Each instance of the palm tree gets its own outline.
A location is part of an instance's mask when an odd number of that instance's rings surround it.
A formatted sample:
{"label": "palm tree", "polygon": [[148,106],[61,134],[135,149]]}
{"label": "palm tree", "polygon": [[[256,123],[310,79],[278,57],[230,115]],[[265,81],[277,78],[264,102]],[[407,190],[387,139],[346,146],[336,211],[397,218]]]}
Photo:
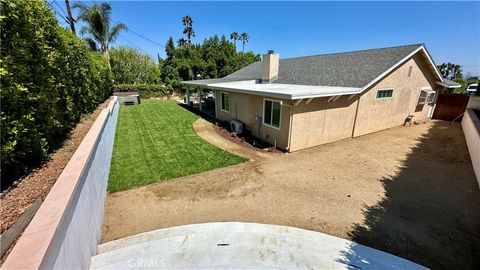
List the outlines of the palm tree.
{"label": "palm tree", "polygon": [[187,41],[190,46],[191,43],[191,37],[195,37],[195,33],[193,29],[193,21],[191,17],[187,15],[182,18],[182,22],[184,26],[183,35],[184,33],[187,37]]}
{"label": "palm tree", "polygon": [[115,41],[121,31],[127,29],[126,25],[122,23],[118,23],[110,27],[110,22],[111,8],[110,4],[106,3],[95,4],[90,7],[80,2],[75,2],[72,8],[79,8],[80,12],[77,18],[87,24],[80,29],[80,35],[87,35],[86,40],[91,44],[93,43],[98,44],[103,56],[108,60],[110,60],[108,51],[110,43]]}
{"label": "palm tree", "polygon": [[240,39],[242,42],[242,55],[244,52],[244,47],[246,42],[248,42],[249,37],[247,33],[243,32],[245,33],[243,33],[240,35]]}
{"label": "palm tree", "polygon": [[236,41],[240,40],[240,35],[236,32],[232,32],[230,36],[230,39],[232,39],[234,43],[236,49]]}

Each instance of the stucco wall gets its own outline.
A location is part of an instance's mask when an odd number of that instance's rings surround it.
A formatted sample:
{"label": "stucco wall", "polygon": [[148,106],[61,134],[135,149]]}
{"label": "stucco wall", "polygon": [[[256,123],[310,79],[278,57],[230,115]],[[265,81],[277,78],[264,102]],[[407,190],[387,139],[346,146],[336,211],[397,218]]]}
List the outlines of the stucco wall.
{"label": "stucco wall", "polygon": [[294,107],[293,114],[291,142],[290,151],[295,151],[351,137],[352,133],[356,107],[358,96],[348,100],[348,96],[342,96],[334,101],[328,102],[328,97],[324,98],[316,98],[307,104],[305,100]]}
{"label": "stucco wall", "polygon": [[216,118],[225,121],[236,119],[244,123],[246,129],[252,132],[253,135],[264,140],[273,145],[276,143],[277,147],[284,149],[288,148],[288,140],[290,120],[290,108],[286,100],[272,99],[273,100],[278,100],[283,102],[281,110],[280,129],[276,129],[262,124],[258,125],[254,117],[259,116],[263,119],[263,105],[264,97],[260,96],[239,93],[229,92],[230,96],[230,112],[221,111],[221,98],[220,93],[223,91],[217,90],[215,91],[216,101]]}
{"label": "stucco wall", "polygon": [[461,123],[462,127],[466,140],[470,156],[476,177],[480,188],[480,121],[471,108],[467,108],[464,115]]}
{"label": "stucco wall", "polygon": [[[220,91],[216,90],[216,117],[221,120],[227,120],[237,119],[243,122],[247,128],[255,135],[273,144],[276,139],[277,147],[288,148],[289,135],[290,113],[292,127],[289,151],[295,151],[347,138],[363,135],[397,126],[402,125],[409,114],[415,115],[413,120],[422,120],[428,117],[429,110],[433,114],[434,104],[427,104],[416,106],[423,87],[434,90],[438,88],[435,83],[436,80],[421,53],[418,53],[391,72],[384,78],[369,88],[361,94],[349,99],[349,96],[343,96],[334,101],[328,102],[328,97],[314,99],[307,105],[305,99],[296,106],[293,106],[293,101],[283,101],[286,106],[282,106],[281,130],[277,130],[262,124],[259,128],[255,121],[255,116],[262,116],[264,97],[230,92],[231,104],[230,112],[221,111],[220,96]],[[376,100],[377,89],[394,88],[393,98]],[[411,66],[410,77],[408,74]]]}
{"label": "stucco wall", "polygon": [[[428,87],[434,90],[438,87],[435,84],[435,79],[420,54],[416,54],[415,56],[393,71],[382,80],[375,84],[362,94],[360,98],[358,112],[355,127],[354,136],[358,136],[389,128],[403,124],[406,117],[410,114],[415,114],[414,120],[418,120],[425,119],[431,105],[424,105],[421,111],[415,112],[416,106],[422,87]],[[376,99],[377,90],[384,88],[394,88],[393,98],[380,100]],[[411,77],[408,76],[408,71],[410,66],[412,66]]]}
{"label": "stucco wall", "polygon": [[3,269],[88,269],[91,257],[96,254],[97,246],[100,240],[105,198],[116,124],[118,115],[118,104],[116,97],[100,114],[47,196],[44,202],[19,240],[3,265]]}
{"label": "stucco wall", "polygon": [[477,109],[480,110],[480,96],[470,96],[469,101],[467,105],[467,108]]}

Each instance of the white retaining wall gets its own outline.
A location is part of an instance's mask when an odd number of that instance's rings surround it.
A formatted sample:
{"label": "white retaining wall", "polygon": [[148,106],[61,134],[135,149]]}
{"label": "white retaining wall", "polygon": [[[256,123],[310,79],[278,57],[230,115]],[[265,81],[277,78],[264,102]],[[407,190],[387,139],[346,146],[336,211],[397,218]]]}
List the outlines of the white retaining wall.
{"label": "white retaining wall", "polygon": [[92,256],[96,255],[98,243],[100,242],[104,210],[104,205],[111,161],[115,131],[118,114],[118,102],[109,114],[99,141],[89,163],[85,169],[83,184],[77,195],[79,199],[69,207],[70,222],[65,222],[61,229],[62,233],[65,233],[62,244],[53,266],[54,269],[71,269],[76,268],[87,269]]}
{"label": "white retaining wall", "polygon": [[106,109],[102,111],[80,145],[53,187],[46,199],[3,265],[3,269],[85,269],[89,268],[91,257],[96,254],[98,244],[100,240],[107,186],[119,105],[115,97]]}
{"label": "white retaining wall", "polygon": [[472,109],[476,109],[480,110],[480,96],[472,96],[465,112],[461,123],[463,131],[465,135],[466,140],[470,156],[474,170],[479,186],[480,188],[480,121],[473,111]]}

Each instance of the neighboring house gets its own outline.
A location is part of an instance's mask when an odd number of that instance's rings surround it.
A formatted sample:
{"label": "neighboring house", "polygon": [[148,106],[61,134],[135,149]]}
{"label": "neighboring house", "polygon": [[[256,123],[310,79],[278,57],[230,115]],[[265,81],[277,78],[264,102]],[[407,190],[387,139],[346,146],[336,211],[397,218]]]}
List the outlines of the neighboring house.
{"label": "neighboring house", "polygon": [[339,53],[284,59],[279,60],[279,55],[271,51],[264,55],[262,62],[256,62],[223,78],[192,81],[186,81],[182,84],[214,90],[216,99],[215,117],[220,120],[240,120],[253,135],[289,152],[303,149],[339,140],[358,136],[401,125],[409,115],[414,115],[414,121],[431,117],[434,107],[436,90],[444,87],[444,80],[423,44]]}

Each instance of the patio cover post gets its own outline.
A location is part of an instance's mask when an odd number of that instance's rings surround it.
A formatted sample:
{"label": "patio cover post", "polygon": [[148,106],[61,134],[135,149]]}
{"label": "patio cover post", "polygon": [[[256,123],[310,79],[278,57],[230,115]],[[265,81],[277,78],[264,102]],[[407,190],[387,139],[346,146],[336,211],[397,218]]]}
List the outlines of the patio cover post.
{"label": "patio cover post", "polygon": [[189,105],[190,105],[190,91],[188,87],[186,87],[186,104]]}
{"label": "patio cover post", "polygon": [[202,111],[202,90],[200,90],[198,91],[199,105],[199,110]]}

